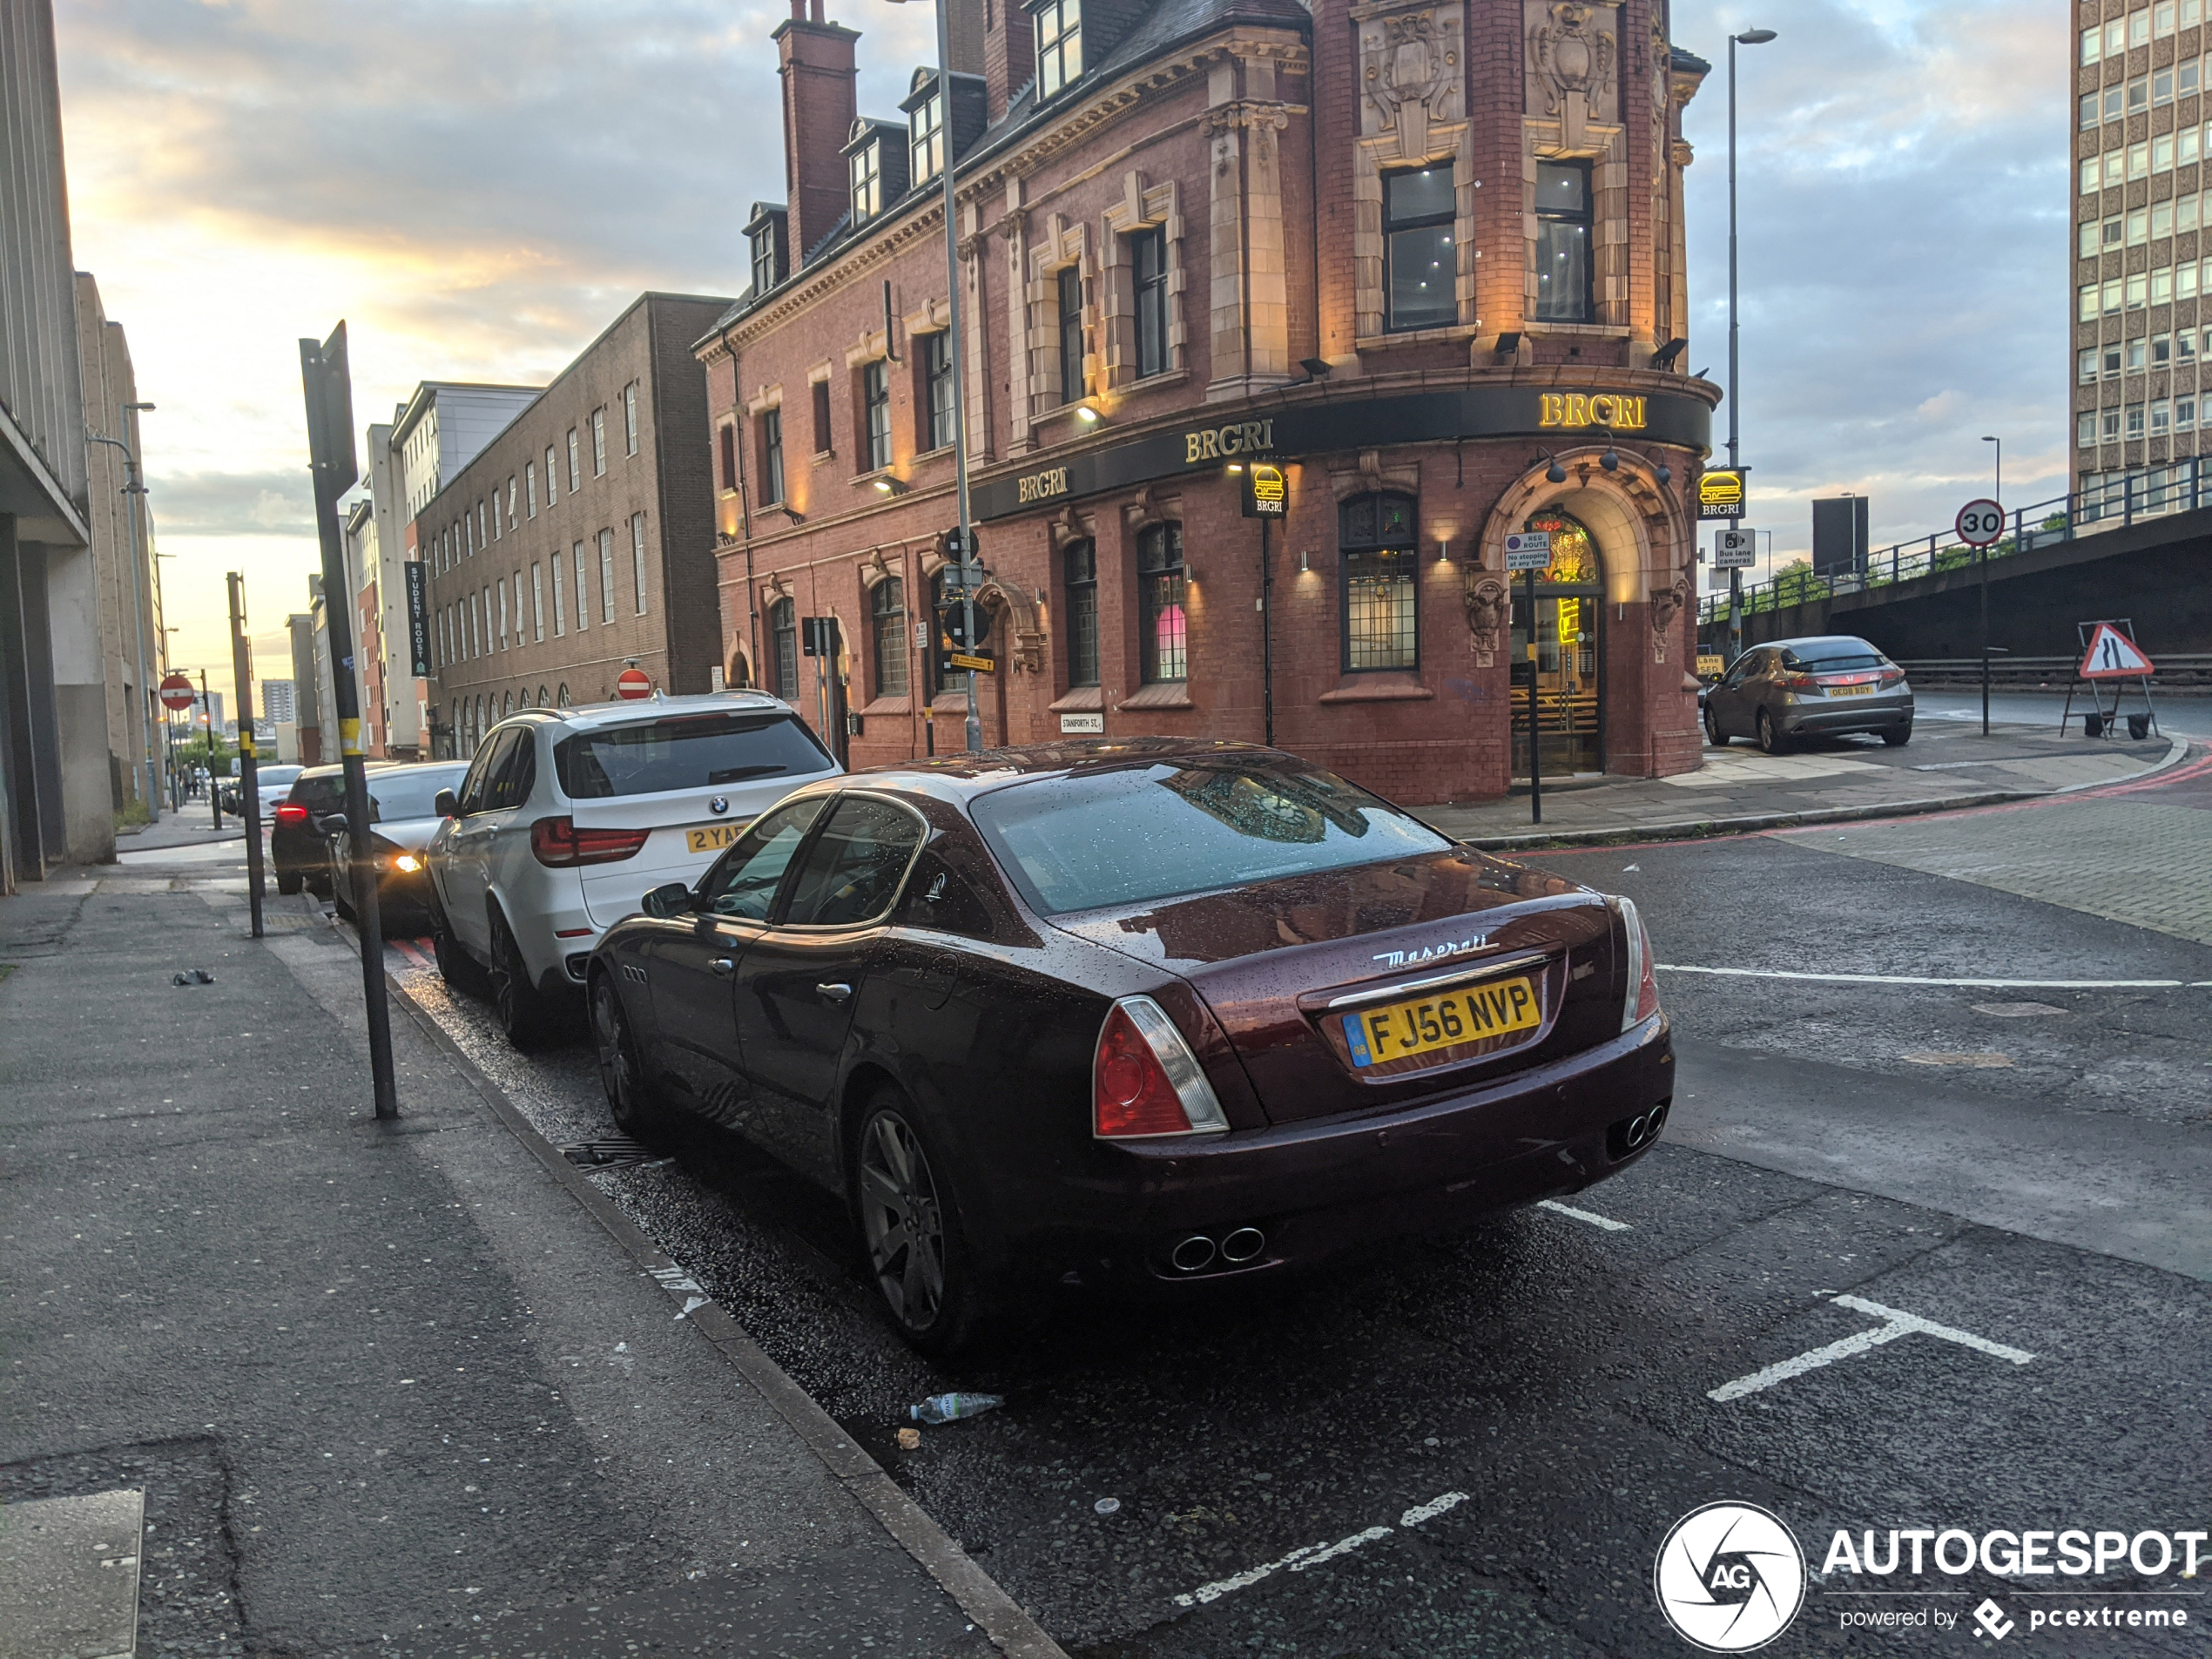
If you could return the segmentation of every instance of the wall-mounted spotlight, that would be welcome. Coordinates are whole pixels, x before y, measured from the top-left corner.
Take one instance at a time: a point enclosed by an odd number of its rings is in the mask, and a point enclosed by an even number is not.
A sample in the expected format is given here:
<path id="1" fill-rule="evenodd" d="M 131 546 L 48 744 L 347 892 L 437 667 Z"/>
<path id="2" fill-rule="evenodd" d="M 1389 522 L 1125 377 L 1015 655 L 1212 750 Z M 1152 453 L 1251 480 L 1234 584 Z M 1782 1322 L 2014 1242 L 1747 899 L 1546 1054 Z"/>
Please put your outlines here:
<path id="1" fill-rule="evenodd" d="M 1497 361 L 1503 362 L 1516 355 L 1522 339 L 1522 334 L 1519 331 L 1509 331 L 1500 334 L 1495 343 L 1494 354 Z"/>
<path id="2" fill-rule="evenodd" d="M 1310 550 L 1302 549 L 1299 556 L 1298 573 L 1302 575 L 1310 573 Z"/>
<path id="3" fill-rule="evenodd" d="M 1090 406 L 1082 406 L 1076 410 L 1076 418 L 1087 425 L 1095 425 L 1103 419 L 1099 411 Z"/>
<path id="4" fill-rule="evenodd" d="M 1235 462 L 1228 462 L 1225 469 L 1229 473 L 1234 475 L 1241 474 L 1244 470 L 1243 463 Z"/>
<path id="5" fill-rule="evenodd" d="M 1438 560 L 1439 563 L 1448 563 L 1449 559 L 1449 541 L 1440 537 Z"/>
<path id="6" fill-rule="evenodd" d="M 1556 484 L 1566 482 L 1568 474 L 1561 462 L 1549 452 L 1540 449 L 1539 453 L 1549 462 L 1545 475 L 1548 482 Z"/>
<path id="7" fill-rule="evenodd" d="M 1618 471 L 1621 463 L 1619 455 L 1608 439 L 1608 447 L 1601 458 L 1600 466 L 1608 472 Z"/>
<path id="8" fill-rule="evenodd" d="M 1316 357 L 1309 357 L 1300 361 L 1300 366 L 1312 380 L 1325 379 L 1332 372 L 1332 366 L 1325 360 Z"/>
<path id="9" fill-rule="evenodd" d="M 891 476 L 886 475 L 877 477 L 872 481 L 873 488 L 880 493 L 890 496 L 895 496 L 906 494 L 909 488 L 904 482 Z"/>
<path id="10" fill-rule="evenodd" d="M 1650 361 L 1650 366 L 1656 369 L 1670 370 L 1686 348 L 1688 342 L 1686 338 L 1678 336 L 1670 339 L 1655 353 Z"/>

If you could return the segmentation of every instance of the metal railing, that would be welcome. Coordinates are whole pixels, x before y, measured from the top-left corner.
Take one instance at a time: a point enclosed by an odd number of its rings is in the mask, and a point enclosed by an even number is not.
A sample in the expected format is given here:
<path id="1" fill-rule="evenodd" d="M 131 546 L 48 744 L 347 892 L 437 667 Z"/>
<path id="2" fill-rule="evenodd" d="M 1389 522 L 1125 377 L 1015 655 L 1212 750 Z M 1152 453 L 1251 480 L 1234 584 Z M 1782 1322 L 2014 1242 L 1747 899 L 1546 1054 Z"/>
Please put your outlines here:
<path id="1" fill-rule="evenodd" d="M 2193 455 L 2166 467 L 2144 469 L 2096 479 L 2082 489 L 2016 509 L 2011 514 L 2012 531 L 1986 550 L 1993 559 L 2212 503 L 2212 471 Z M 1944 570 L 1969 567 L 1976 562 L 1977 550 L 1956 541 L 1955 530 L 1902 542 L 1870 555 L 1864 572 L 1833 570 L 1824 575 L 1807 568 L 1784 571 L 1743 591 L 1743 610 L 1748 615 L 1871 590 Z M 1726 621 L 1730 603 L 1725 591 L 1700 596 L 1698 617 L 1701 626 Z"/>

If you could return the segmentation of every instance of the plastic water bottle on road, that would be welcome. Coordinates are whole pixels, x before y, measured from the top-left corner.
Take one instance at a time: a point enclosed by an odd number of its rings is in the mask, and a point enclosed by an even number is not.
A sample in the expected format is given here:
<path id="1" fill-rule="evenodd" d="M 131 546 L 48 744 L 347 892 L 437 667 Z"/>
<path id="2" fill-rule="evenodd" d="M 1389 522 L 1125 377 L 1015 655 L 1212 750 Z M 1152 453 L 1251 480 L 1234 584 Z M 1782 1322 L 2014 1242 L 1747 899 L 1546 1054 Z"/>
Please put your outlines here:
<path id="1" fill-rule="evenodd" d="M 925 1424 L 938 1425 L 959 1419 L 977 1416 L 1002 1406 L 1004 1398 L 995 1394 L 976 1393 L 948 1393 L 930 1398 L 909 1408 L 910 1418 Z"/>

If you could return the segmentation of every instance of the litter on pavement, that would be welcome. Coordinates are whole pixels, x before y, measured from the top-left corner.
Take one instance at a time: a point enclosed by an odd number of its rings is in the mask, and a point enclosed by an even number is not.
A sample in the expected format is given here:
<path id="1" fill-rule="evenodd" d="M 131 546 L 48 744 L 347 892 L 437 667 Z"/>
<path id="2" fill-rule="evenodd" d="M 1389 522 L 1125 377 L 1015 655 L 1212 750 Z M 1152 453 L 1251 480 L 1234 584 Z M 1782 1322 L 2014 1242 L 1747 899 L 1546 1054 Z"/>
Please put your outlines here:
<path id="1" fill-rule="evenodd" d="M 913 1451 L 921 1447 L 921 1435 L 918 1429 L 912 1427 L 904 1427 L 898 1430 L 896 1438 L 899 1447 L 904 1451 Z"/>
<path id="2" fill-rule="evenodd" d="M 930 1398 L 908 1408 L 912 1420 L 937 1426 L 958 1419 L 978 1416 L 1005 1404 L 1003 1397 L 988 1393 L 948 1393 Z"/>
<path id="3" fill-rule="evenodd" d="M 196 968 L 174 973 L 172 982 L 173 986 L 208 985 L 215 982 L 215 975 L 203 968 Z"/>

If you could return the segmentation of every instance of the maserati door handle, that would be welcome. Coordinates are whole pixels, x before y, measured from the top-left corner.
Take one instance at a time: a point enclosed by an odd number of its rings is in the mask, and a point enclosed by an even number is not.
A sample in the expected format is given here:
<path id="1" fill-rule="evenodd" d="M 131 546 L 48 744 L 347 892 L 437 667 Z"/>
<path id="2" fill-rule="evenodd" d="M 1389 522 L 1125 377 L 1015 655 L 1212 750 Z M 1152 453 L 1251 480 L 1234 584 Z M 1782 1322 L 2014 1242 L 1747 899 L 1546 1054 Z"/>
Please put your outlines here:
<path id="1" fill-rule="evenodd" d="M 841 1004 L 850 998 L 853 988 L 847 983 L 821 983 L 816 987 L 819 995 L 833 1002 Z"/>
<path id="2" fill-rule="evenodd" d="M 727 978 L 733 974 L 736 966 L 735 958 L 723 956 L 711 959 L 709 965 L 711 970 L 717 976 Z"/>

